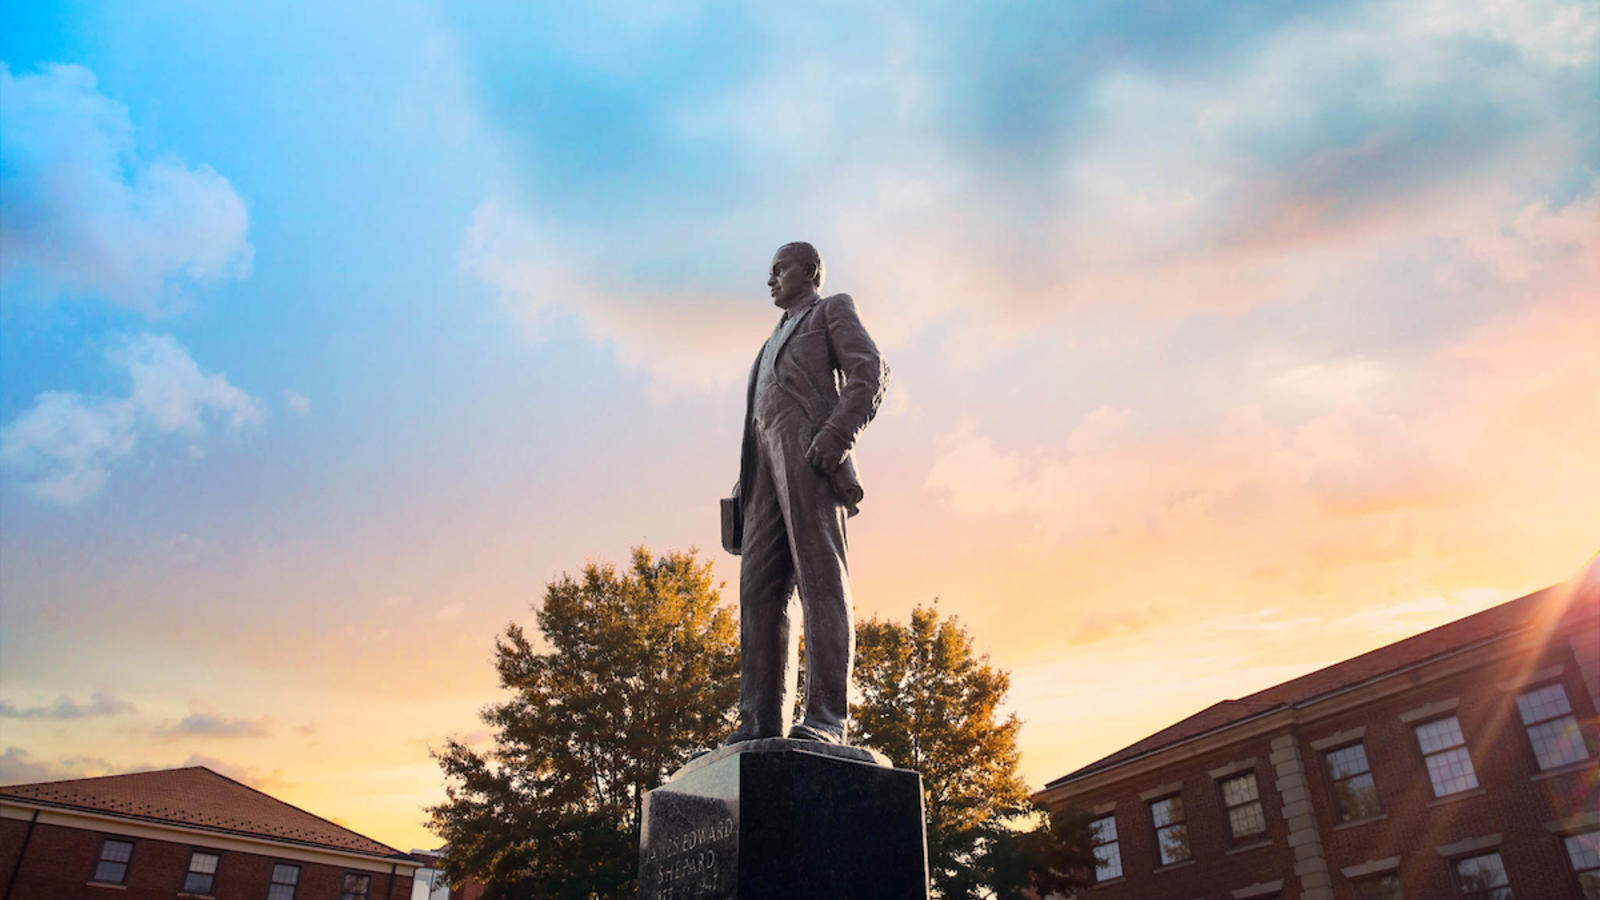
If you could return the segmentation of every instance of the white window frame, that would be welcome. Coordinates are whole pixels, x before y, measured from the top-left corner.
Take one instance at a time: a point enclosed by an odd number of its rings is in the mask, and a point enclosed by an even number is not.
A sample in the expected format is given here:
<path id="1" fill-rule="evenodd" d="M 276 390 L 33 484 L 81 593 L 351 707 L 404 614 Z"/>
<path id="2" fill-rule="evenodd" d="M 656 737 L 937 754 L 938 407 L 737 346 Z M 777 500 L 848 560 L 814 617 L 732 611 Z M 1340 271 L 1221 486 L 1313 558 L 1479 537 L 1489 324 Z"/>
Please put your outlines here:
<path id="1" fill-rule="evenodd" d="M 1120 841 L 1114 812 L 1094 818 L 1090 823 L 1091 846 L 1096 862 L 1093 877 L 1095 884 L 1124 878 L 1125 874 L 1120 853 Z M 1102 867 L 1108 865 L 1100 860 L 1102 848 L 1109 848 L 1109 858 L 1115 862 L 1116 873 L 1102 877 L 1101 872 Z M 1109 839 L 1098 826 L 1103 822 L 1109 824 Z"/>
<path id="2" fill-rule="evenodd" d="M 1591 758 L 1590 749 L 1580 728 L 1563 683 L 1556 681 L 1537 685 L 1517 695 L 1516 706 L 1539 771 L 1547 771 L 1586 761 Z M 1539 741 L 1535 736 L 1535 730 L 1565 723 L 1564 732 L 1569 735 L 1582 755 L 1577 757 L 1551 760 L 1547 766 Z M 1560 702 L 1558 711 L 1530 720 L 1530 706 L 1525 700 L 1552 689 L 1556 690 Z M 1540 715 L 1543 711 L 1534 709 L 1531 715 Z"/>
<path id="3" fill-rule="evenodd" d="M 1457 715 L 1447 715 L 1413 725 L 1413 735 L 1417 742 L 1435 797 L 1441 798 L 1479 789 L 1481 787 L 1466 739 L 1465 732 Z M 1447 757 L 1451 760 L 1465 759 L 1465 773 L 1471 783 L 1442 792 L 1440 778 L 1435 776 L 1447 763 L 1443 762 Z M 1448 722 L 1452 723 L 1460 742 L 1438 746 L 1430 750 L 1424 742 L 1423 730 Z M 1435 760 L 1441 761 L 1436 768 Z"/>

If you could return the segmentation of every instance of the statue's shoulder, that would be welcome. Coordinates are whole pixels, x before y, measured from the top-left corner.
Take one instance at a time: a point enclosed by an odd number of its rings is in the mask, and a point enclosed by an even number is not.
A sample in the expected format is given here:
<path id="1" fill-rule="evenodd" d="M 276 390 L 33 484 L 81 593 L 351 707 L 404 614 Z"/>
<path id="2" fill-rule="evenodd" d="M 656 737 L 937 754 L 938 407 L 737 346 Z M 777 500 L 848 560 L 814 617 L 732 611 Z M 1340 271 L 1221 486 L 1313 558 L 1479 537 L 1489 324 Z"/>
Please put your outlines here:
<path id="1" fill-rule="evenodd" d="M 849 293 L 836 293 L 823 298 L 819 302 L 819 308 L 825 311 L 831 311 L 836 309 L 855 310 L 855 305 L 853 299 Z"/>

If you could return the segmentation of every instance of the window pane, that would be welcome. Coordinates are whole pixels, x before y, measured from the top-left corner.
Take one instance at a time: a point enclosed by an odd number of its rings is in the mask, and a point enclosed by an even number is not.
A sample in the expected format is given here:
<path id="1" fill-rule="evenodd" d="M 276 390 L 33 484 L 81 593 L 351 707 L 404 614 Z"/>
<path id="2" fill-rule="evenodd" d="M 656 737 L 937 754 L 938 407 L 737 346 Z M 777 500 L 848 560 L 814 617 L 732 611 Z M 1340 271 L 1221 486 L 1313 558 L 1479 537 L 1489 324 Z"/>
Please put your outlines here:
<path id="1" fill-rule="evenodd" d="M 1457 746 L 1465 743 L 1457 720 L 1454 716 L 1417 726 L 1415 730 L 1423 753 L 1430 754 L 1446 748 Z"/>
<path id="2" fill-rule="evenodd" d="M 126 863 L 103 860 L 97 863 L 94 879 L 95 881 L 119 884 L 124 881 L 127 867 Z"/>
<path id="3" fill-rule="evenodd" d="M 297 884 L 298 876 L 300 870 L 299 866 L 284 864 L 275 864 L 273 869 L 272 882 L 290 885 Z"/>
<path id="4" fill-rule="evenodd" d="M 184 882 L 184 891 L 192 893 L 209 894 L 212 888 L 214 876 L 208 873 L 188 872 Z"/>
<path id="5" fill-rule="evenodd" d="M 1400 879 L 1396 873 L 1386 873 L 1385 874 L 1360 880 L 1355 882 L 1356 894 L 1359 900 L 1401 900 L 1402 896 Z"/>
<path id="6" fill-rule="evenodd" d="M 1588 751 L 1574 716 L 1568 715 L 1527 728 L 1529 739 L 1533 746 L 1539 767 L 1544 770 L 1588 759 Z"/>
<path id="7" fill-rule="evenodd" d="M 1557 716 L 1571 713 L 1571 708 L 1561 684 L 1552 684 L 1521 695 L 1517 699 L 1518 708 L 1524 725 L 1534 724 Z"/>
<path id="8" fill-rule="evenodd" d="M 1152 814 L 1155 825 L 1159 827 L 1183 820 L 1183 810 L 1181 797 L 1172 797 L 1164 800 L 1157 801 L 1151 804 Z"/>
<path id="9" fill-rule="evenodd" d="M 1174 863 L 1189 859 L 1191 855 L 1187 835 L 1186 825 L 1176 824 L 1158 830 L 1158 840 L 1162 865 Z"/>
<path id="10" fill-rule="evenodd" d="M 1468 752 L 1463 746 L 1430 756 L 1426 760 L 1427 766 L 1436 797 L 1440 797 L 1478 787 L 1478 782 Z"/>
<path id="11" fill-rule="evenodd" d="M 219 856 L 215 854 L 197 852 L 192 855 L 189 867 L 189 872 L 212 874 L 216 872 L 219 860 Z"/>
<path id="12" fill-rule="evenodd" d="M 293 885 L 281 883 L 274 883 L 269 889 L 267 900 L 294 900 L 294 893 L 295 889 Z"/>
<path id="13" fill-rule="evenodd" d="M 366 900 L 370 879 L 369 875 L 353 873 L 346 873 L 343 878 L 343 882 L 341 900 Z"/>
<path id="14" fill-rule="evenodd" d="M 1338 802 L 1341 821 L 1352 821 L 1376 816 L 1382 812 L 1375 786 L 1370 774 L 1362 774 L 1335 784 L 1335 795 Z"/>
<path id="15" fill-rule="evenodd" d="M 1095 881 L 1101 882 L 1120 877 L 1123 873 L 1119 845 L 1114 842 L 1094 847 L 1094 853 L 1096 862 Z"/>
<path id="16" fill-rule="evenodd" d="M 1563 841 L 1584 898 L 1588 900 L 1600 900 L 1600 829 L 1580 834 L 1565 836 Z"/>
<path id="17" fill-rule="evenodd" d="M 1101 844 L 1117 840 L 1117 830 L 1114 816 L 1107 816 L 1094 820 L 1090 825 L 1092 844 Z"/>
<path id="18" fill-rule="evenodd" d="M 1242 776 L 1224 781 L 1222 785 L 1225 806 L 1233 807 L 1259 798 L 1257 785 L 1254 773 L 1250 773 Z"/>
<path id="19" fill-rule="evenodd" d="M 103 860 L 115 862 L 126 862 L 130 859 L 133 846 L 132 842 L 111 839 L 107 839 L 104 843 L 100 857 Z"/>
<path id="20" fill-rule="evenodd" d="M 1228 813 L 1232 834 L 1236 838 L 1263 833 L 1265 829 L 1264 817 L 1262 807 L 1259 802 L 1254 802 L 1230 809 Z"/>
<path id="21" fill-rule="evenodd" d="M 1498 852 L 1459 860 L 1456 864 L 1459 885 L 1464 895 L 1488 897 L 1510 896 L 1509 889 L 1503 892 L 1493 889 L 1505 887 L 1508 883 L 1501 859 Z"/>
<path id="22" fill-rule="evenodd" d="M 1369 768 L 1363 745 L 1357 744 L 1327 753 L 1326 758 L 1331 776 L 1336 779 L 1342 779 L 1360 773 L 1368 772 Z"/>
<path id="23" fill-rule="evenodd" d="M 1574 870 L 1586 870 L 1600 867 L 1600 830 L 1566 836 L 1564 842 Z"/>

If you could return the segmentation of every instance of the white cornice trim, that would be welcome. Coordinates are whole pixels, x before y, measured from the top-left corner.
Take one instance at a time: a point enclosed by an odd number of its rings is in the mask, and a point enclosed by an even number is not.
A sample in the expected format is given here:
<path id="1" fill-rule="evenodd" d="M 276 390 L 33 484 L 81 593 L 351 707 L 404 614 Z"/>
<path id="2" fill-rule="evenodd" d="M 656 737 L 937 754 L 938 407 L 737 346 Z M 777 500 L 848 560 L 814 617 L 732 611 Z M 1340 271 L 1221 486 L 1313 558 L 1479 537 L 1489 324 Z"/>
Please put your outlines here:
<path id="1" fill-rule="evenodd" d="M 140 821 L 105 813 L 56 807 L 9 798 L 0 800 L 0 818 L 30 820 L 36 811 L 38 823 L 244 853 L 387 874 L 393 866 L 397 876 L 403 874 L 408 877 L 421 865 L 414 861 L 369 855 L 346 851 L 190 827 L 176 823 Z"/>
<path id="2" fill-rule="evenodd" d="M 1209 777 L 1214 780 L 1218 780 L 1234 774 L 1251 770 L 1258 768 L 1260 761 L 1256 758 L 1249 758 L 1228 763 L 1208 771 Z"/>
<path id="3" fill-rule="evenodd" d="M 1181 794 L 1182 788 L 1182 781 L 1177 781 L 1164 784 L 1140 793 L 1140 800 L 1148 801 L 1167 796 Z"/>
<path id="4" fill-rule="evenodd" d="M 1494 833 L 1487 835 L 1468 838 L 1437 847 L 1436 852 L 1440 857 L 1449 858 L 1480 850 L 1495 848 L 1499 847 L 1502 842 L 1502 833 Z"/>
<path id="5" fill-rule="evenodd" d="M 1399 855 L 1381 859 L 1371 860 L 1358 864 L 1342 868 L 1340 872 L 1344 877 L 1352 879 L 1364 877 L 1370 875 L 1397 870 L 1400 862 Z"/>
<path id="6" fill-rule="evenodd" d="M 1357 742 L 1364 739 L 1365 725 L 1343 730 L 1310 742 L 1311 749 L 1319 752 L 1334 748 L 1340 745 Z"/>
<path id="7" fill-rule="evenodd" d="M 1398 719 L 1404 723 L 1410 723 L 1427 718 L 1431 718 L 1440 714 L 1456 710 L 1459 705 L 1459 696 L 1439 700 L 1398 714 Z"/>
<path id="8" fill-rule="evenodd" d="M 1600 813 L 1592 812 L 1583 812 L 1574 814 L 1555 820 L 1545 822 L 1544 826 L 1547 831 L 1554 833 L 1585 831 L 1594 828 L 1600 827 Z"/>

